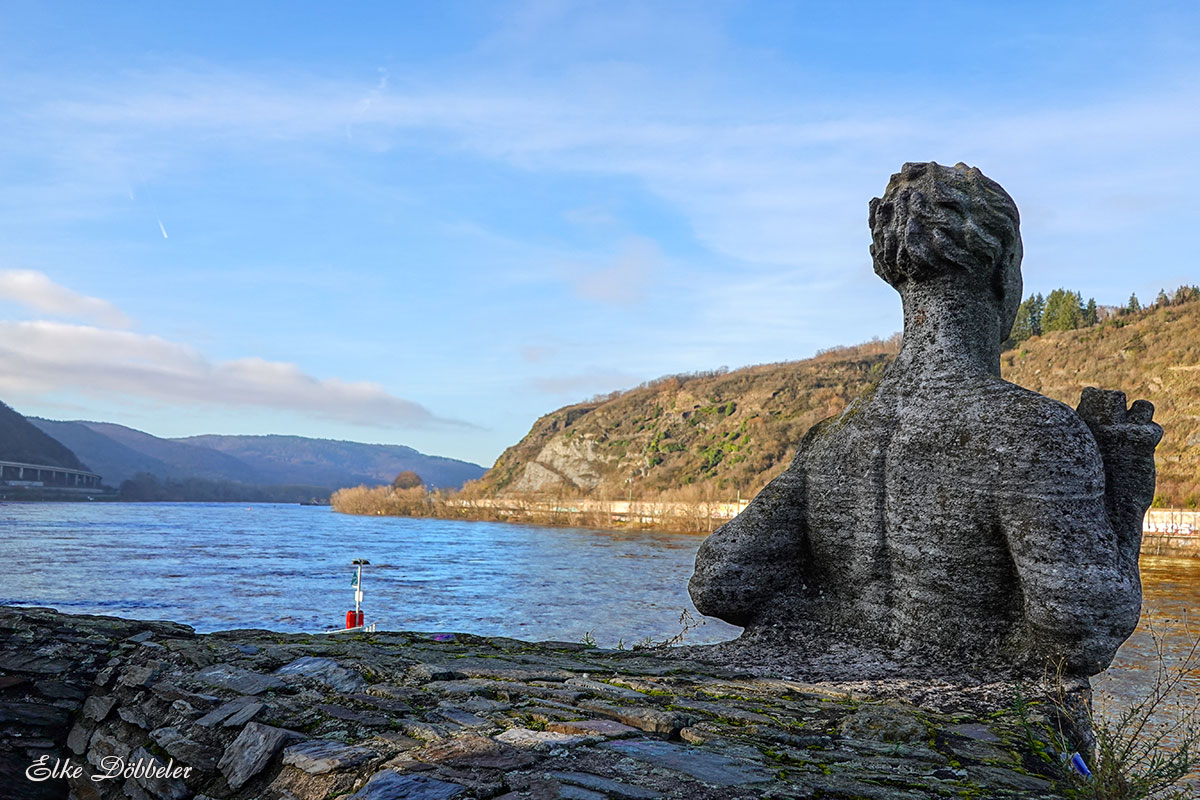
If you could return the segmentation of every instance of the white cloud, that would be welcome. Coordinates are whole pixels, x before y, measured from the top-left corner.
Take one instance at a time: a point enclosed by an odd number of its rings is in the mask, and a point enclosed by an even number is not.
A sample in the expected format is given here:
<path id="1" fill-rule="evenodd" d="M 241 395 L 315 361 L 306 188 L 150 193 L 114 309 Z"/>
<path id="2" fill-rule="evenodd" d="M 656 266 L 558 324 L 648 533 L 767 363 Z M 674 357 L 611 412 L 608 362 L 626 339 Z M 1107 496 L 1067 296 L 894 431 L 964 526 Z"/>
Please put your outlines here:
<path id="1" fill-rule="evenodd" d="M 866 200 L 882 191 L 888 175 L 907 160 L 970 161 L 1011 188 L 1022 208 L 1032 209 L 1040 229 L 1067 236 L 1108 230 L 1154 216 L 1153 205 L 1188 196 L 1200 170 L 1191 146 L 1200 132 L 1200 107 L 1192 83 L 1184 80 L 1148 91 L 1046 107 L 993 105 L 968 115 L 936 96 L 813 98 L 781 106 L 770 101 L 712 96 L 664 104 L 670 88 L 636 72 L 601 96 L 589 91 L 586 77 L 537 84 L 501 74 L 423 84 L 417 77 L 373 85 L 308 77 L 280 79 L 215 70 L 132 77 L 73 97 L 67 89 L 44 93 L 63 98 L 36 108 L 25 119 L 39 121 L 36 130 L 57 130 L 56 158 L 94 161 L 97 180 L 110 180 L 115 166 L 136 158 L 139 168 L 149 170 L 220 147 L 270 146 L 275 154 L 284 142 L 386 149 L 413 144 L 444 150 L 460 149 L 525 169 L 631 177 L 682 214 L 699 240 L 714 251 L 749 264 L 825 269 L 866 252 Z M 1153 187 L 1141 211 L 1120 200 L 1131 187 Z M 568 210 L 566 218 L 580 223 L 586 215 Z M 347 126 L 354 127 L 353 143 L 345 142 Z"/>
<path id="2" fill-rule="evenodd" d="M 109 301 L 83 295 L 55 283 L 43 273 L 30 270 L 0 270 L 0 298 L 14 302 L 32 310 L 53 315 L 92 321 L 109 327 L 124 328 L 133 327 L 133 321 Z"/>
<path id="3" fill-rule="evenodd" d="M 64 390 L 150 399 L 180 405 L 214 405 L 230 407 L 257 407 L 294 412 L 371 427 L 424 428 L 449 425 L 470 427 L 466 423 L 441 418 L 417 403 L 393 395 L 377 384 L 315 378 L 295 365 L 252 358 L 214 363 L 193 348 L 154 336 L 87 326 L 40 321 L 36 322 L 0 322 L 0 393 L 41 394 Z"/>

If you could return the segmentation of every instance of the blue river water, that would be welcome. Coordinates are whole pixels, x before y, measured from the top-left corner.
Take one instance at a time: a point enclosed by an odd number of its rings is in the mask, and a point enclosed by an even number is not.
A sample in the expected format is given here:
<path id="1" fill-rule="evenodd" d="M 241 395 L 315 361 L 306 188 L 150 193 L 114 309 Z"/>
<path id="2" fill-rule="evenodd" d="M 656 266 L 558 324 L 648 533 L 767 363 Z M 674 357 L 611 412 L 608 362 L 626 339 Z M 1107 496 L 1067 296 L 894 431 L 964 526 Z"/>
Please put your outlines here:
<path id="1" fill-rule="evenodd" d="M 49 606 L 65 612 L 180 621 L 202 632 L 248 627 L 311 632 L 344 626 L 346 611 L 353 607 L 351 559 L 369 559 L 363 578 L 365 619 L 386 629 L 465 632 L 538 640 L 580 641 L 589 633 L 601 647 L 678 635 L 682 611 L 698 617 L 685 589 L 701 537 L 692 534 L 537 527 L 511 524 L 341 515 L 324 508 L 279 504 L 160 503 L 7 503 L 0 506 L 0 604 Z M 740 629 L 709 619 L 687 635 L 688 643 L 708 643 L 736 637 Z"/>
<path id="2" fill-rule="evenodd" d="M 179 621 L 202 631 L 253 627 L 284 631 L 318 631 L 342 627 L 353 599 L 351 559 L 369 559 L 363 580 L 365 618 L 383 629 L 464 632 L 538 640 L 580 641 L 590 635 L 601 647 L 667 639 L 680 632 L 679 616 L 686 611 L 699 619 L 685 589 L 702 535 L 541 527 L 513 524 L 339 515 L 326 508 L 276 504 L 0 503 L 0 604 L 49 606 L 62 611 Z M 1145 597 L 1143 625 L 1120 650 L 1113 668 L 1095 679 L 1098 708 L 1120 710 L 1147 694 L 1161 663 L 1178 666 L 1200 635 L 1200 559 L 1142 558 Z M 741 630 L 709 618 L 687 634 L 686 643 L 699 644 L 734 638 Z M 1200 693 L 1200 669 L 1186 675 L 1171 701 L 1184 711 L 1195 707 Z"/>

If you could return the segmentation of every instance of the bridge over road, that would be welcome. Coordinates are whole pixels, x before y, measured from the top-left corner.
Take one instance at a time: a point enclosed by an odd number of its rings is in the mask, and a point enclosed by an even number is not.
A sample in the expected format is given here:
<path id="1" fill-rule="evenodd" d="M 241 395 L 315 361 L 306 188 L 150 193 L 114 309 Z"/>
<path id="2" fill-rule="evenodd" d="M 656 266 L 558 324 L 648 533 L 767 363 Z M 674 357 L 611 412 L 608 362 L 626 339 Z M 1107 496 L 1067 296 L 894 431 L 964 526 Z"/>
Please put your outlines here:
<path id="1" fill-rule="evenodd" d="M 0 484 L 18 487 L 40 487 L 64 489 L 97 490 L 101 487 L 101 476 L 91 472 L 48 465 L 41 465 L 7 461 L 0 461 Z"/>

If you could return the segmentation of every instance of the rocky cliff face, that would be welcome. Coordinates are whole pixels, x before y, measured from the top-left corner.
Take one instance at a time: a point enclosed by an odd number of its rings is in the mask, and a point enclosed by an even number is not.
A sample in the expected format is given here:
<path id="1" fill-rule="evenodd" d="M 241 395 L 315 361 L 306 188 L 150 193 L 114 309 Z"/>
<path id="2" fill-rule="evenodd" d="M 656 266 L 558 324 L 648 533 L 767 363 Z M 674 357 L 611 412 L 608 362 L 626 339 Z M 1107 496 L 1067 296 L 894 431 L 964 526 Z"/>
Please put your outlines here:
<path id="1" fill-rule="evenodd" d="M 540 418 L 523 440 L 506 451 L 476 488 L 501 494 L 535 493 L 624 497 L 631 488 L 638 497 L 689 486 L 709 486 L 731 500 L 739 489 L 748 495 L 759 488 L 791 455 L 804 432 L 816 422 L 838 411 L 882 372 L 886 343 L 803 362 L 752 367 L 732 372 L 667 377 L 603 402 L 571 405 Z"/>
<path id="2" fill-rule="evenodd" d="M 622 498 L 632 489 L 634 496 L 648 499 L 661 491 L 709 492 L 723 500 L 753 496 L 791 461 L 805 432 L 820 420 L 840 413 L 851 400 L 869 391 L 895 353 L 897 342 L 881 342 L 834 351 L 805 361 L 749 367 L 730 372 L 668 377 L 602 401 L 566 406 L 540 418 L 521 441 L 504 452 L 475 488 L 487 494 L 537 493 Z M 1200 301 L 1114 318 L 1098 326 L 1037 336 L 1002 354 L 1001 366 L 1004 379 L 1075 407 L 1085 386 L 1103 386 L 1150 399 L 1166 434 L 1156 456 L 1160 505 L 1189 508 L 1200 500 Z"/>
<path id="3" fill-rule="evenodd" d="M 532 643 L 459 634 L 382 633 L 365 635 L 306 636 L 247 630 L 198 636 L 184 626 L 62 615 L 45 609 L 0 609 L 0 784 L 5 798 L 304 800 L 412 798 L 574 798 L 578 800 L 790 798 L 1059 797 L 1053 782 L 1057 762 L 1040 760 L 1029 746 L 1027 730 L 1042 730 L 1037 711 L 1021 717 L 987 691 L 959 692 L 943 684 L 875 684 L 867 696 L 860 685 L 808 684 L 705 661 L 705 651 L 604 651 L 567 643 Z M 900 692 L 909 702 L 882 699 Z"/>

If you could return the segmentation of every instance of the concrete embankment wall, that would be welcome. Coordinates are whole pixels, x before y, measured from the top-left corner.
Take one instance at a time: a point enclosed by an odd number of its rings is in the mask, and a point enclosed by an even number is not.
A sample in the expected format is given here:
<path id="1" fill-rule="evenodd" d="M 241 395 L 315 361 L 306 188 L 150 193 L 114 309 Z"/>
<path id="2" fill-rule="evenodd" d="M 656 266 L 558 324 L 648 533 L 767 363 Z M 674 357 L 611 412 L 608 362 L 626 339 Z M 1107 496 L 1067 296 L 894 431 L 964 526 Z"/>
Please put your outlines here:
<path id="1" fill-rule="evenodd" d="M 1150 509 L 1146 515 L 1143 528 L 1142 554 L 1147 555 L 1200 558 L 1200 512 L 1176 509 Z"/>
<path id="2" fill-rule="evenodd" d="M 517 521 L 530 520 L 555 524 L 604 527 L 656 528 L 684 532 L 709 532 L 732 519 L 748 505 L 749 499 L 733 502 L 701 501 L 656 501 L 587 499 L 534 500 L 504 497 L 450 501 L 473 517 L 472 511 L 486 510 L 496 516 Z"/>
<path id="3" fill-rule="evenodd" d="M 715 529 L 741 512 L 749 503 L 748 499 L 735 502 L 568 499 L 553 501 L 522 500 L 509 498 L 486 498 L 470 501 L 457 501 L 462 508 L 485 508 L 501 516 L 555 518 L 561 524 L 666 528 L 683 531 L 707 532 Z M 1181 557 L 1200 557 L 1200 512 L 1177 509 L 1150 509 L 1144 518 L 1143 554 Z"/>

